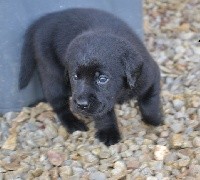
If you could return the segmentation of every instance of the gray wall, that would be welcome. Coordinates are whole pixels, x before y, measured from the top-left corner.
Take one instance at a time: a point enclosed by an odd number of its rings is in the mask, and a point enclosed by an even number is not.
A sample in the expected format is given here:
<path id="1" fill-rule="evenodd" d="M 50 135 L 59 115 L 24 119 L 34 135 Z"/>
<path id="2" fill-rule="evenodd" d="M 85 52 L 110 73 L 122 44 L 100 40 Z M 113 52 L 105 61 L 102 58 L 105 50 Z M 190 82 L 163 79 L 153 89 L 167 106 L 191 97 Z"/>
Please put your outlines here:
<path id="1" fill-rule="evenodd" d="M 136 32 L 141 38 L 143 36 L 142 23 L 142 0 L 1 0 L 0 3 L 0 113 L 4 113 L 10 111 L 16 111 L 20 110 L 24 106 L 26 106 L 43 96 L 42 93 L 40 84 L 36 72 L 34 77 L 31 81 L 27 88 L 21 91 L 18 90 L 18 76 L 20 64 L 20 53 L 23 40 L 23 36 L 26 29 L 29 24 L 34 20 L 44 14 L 50 12 L 61 10 L 72 7 L 91 7 L 105 10 L 113 13 L 125 20 Z"/>

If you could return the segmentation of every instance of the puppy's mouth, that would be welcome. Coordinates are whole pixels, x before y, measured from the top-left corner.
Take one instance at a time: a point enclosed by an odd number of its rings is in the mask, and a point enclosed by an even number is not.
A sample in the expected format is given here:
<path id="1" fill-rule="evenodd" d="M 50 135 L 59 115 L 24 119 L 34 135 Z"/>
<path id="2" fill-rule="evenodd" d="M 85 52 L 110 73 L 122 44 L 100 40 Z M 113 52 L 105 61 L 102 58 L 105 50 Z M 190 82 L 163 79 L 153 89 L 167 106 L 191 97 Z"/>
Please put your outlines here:
<path id="1" fill-rule="evenodd" d="M 87 109 L 82 109 L 78 108 L 74 103 L 72 106 L 72 111 L 74 111 L 74 112 L 79 114 L 79 113 L 86 116 L 98 116 L 104 113 L 106 108 L 106 105 L 101 103 L 99 105 L 95 104 L 97 105 L 93 104 L 95 105 L 91 104 Z"/>

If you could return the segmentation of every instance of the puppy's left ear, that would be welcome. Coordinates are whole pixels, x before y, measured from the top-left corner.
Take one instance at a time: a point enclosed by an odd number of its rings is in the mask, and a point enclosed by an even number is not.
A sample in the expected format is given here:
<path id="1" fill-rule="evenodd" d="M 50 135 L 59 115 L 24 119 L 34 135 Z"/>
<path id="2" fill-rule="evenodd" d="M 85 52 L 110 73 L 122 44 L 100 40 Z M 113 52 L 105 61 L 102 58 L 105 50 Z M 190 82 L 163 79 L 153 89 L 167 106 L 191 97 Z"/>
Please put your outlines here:
<path id="1" fill-rule="evenodd" d="M 69 77 L 68 72 L 65 68 L 64 75 L 64 82 L 65 84 L 69 83 Z"/>
<path id="2" fill-rule="evenodd" d="M 127 79 L 128 85 L 129 83 L 130 88 L 134 88 L 136 83 L 142 72 L 143 65 L 143 61 L 141 55 L 139 53 L 132 50 L 130 51 L 131 50 L 127 51 L 126 50 L 125 56 L 123 62 L 125 70 L 125 74 Z"/>

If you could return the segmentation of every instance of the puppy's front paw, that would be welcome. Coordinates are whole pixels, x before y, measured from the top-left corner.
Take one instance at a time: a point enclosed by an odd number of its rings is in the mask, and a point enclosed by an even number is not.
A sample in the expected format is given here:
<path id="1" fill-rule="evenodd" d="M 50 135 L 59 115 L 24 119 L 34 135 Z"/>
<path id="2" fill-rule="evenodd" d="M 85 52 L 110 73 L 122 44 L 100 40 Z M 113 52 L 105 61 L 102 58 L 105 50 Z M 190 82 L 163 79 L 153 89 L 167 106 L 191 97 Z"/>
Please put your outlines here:
<path id="1" fill-rule="evenodd" d="M 116 128 L 108 128 L 106 129 L 102 129 L 97 131 L 96 134 L 96 138 L 97 138 L 106 145 L 108 146 L 118 143 L 120 141 L 120 137 L 119 130 Z"/>
<path id="2" fill-rule="evenodd" d="M 144 123 L 154 126 L 158 126 L 163 124 L 163 121 L 161 117 L 153 117 L 145 116 L 147 117 L 143 116 L 143 119 L 142 119 Z"/>
<path id="3" fill-rule="evenodd" d="M 82 131 L 87 131 L 88 129 L 88 127 L 82 122 L 74 117 L 73 119 L 70 119 L 70 121 L 65 122 L 65 125 L 69 133 L 73 133 L 75 131 L 79 131 L 77 130 Z"/>
<path id="4" fill-rule="evenodd" d="M 145 122 L 147 124 L 153 125 L 154 126 L 158 126 L 163 124 L 164 123 L 163 118 L 163 113 L 162 112 L 158 112 L 153 114 L 152 112 L 150 115 L 150 113 L 147 115 L 143 114 L 143 120 L 142 118 L 143 122 Z"/>
<path id="5" fill-rule="evenodd" d="M 82 131 L 87 131 L 88 129 L 88 127 L 82 122 L 78 120 L 76 121 L 72 121 L 71 124 L 68 125 L 68 130 L 71 134 L 72 133 L 75 131 L 79 131 L 77 130 Z"/>

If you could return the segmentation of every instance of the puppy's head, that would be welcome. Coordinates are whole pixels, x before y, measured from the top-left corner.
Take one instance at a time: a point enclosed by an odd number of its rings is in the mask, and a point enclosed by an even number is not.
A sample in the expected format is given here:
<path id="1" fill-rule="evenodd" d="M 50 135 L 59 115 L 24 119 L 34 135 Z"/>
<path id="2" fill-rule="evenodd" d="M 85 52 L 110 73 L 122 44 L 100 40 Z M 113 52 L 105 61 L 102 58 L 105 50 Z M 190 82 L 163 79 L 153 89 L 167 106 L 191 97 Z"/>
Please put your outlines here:
<path id="1" fill-rule="evenodd" d="M 71 86 L 72 94 L 72 107 L 74 111 L 80 113 L 91 116 L 100 116 L 111 110 L 116 102 L 121 90 L 126 86 L 127 80 L 127 75 L 125 70 L 126 66 L 123 61 L 125 51 L 124 50 L 124 46 L 122 41 L 110 35 L 93 34 L 89 34 L 83 35 L 75 39 L 69 46 L 66 55 L 66 69 Z"/>

